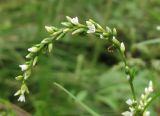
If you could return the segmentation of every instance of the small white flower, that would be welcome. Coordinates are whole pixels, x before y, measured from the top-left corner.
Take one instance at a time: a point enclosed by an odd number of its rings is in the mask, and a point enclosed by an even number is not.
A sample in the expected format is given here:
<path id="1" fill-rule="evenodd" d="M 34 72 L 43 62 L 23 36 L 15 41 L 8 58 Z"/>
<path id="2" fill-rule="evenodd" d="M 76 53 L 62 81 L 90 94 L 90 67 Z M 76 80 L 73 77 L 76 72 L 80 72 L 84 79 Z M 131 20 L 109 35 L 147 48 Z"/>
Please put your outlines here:
<path id="1" fill-rule="evenodd" d="M 18 66 L 20 67 L 22 71 L 24 71 L 28 69 L 28 65 L 24 64 Z"/>
<path id="2" fill-rule="evenodd" d="M 34 53 L 38 51 L 38 48 L 36 47 L 32 47 L 28 49 L 29 52 L 33 52 Z"/>
<path id="3" fill-rule="evenodd" d="M 144 112 L 143 116 L 150 116 L 150 112 L 149 111 L 145 111 L 147 112 Z"/>
<path id="4" fill-rule="evenodd" d="M 160 25 L 155 28 L 159 31 L 160 31 Z"/>
<path id="5" fill-rule="evenodd" d="M 25 102 L 25 97 L 23 93 L 21 96 L 20 94 L 20 98 L 19 96 L 18 101 L 23 102 Z"/>
<path id="6" fill-rule="evenodd" d="M 129 99 L 125 102 L 129 105 L 132 105 L 133 104 L 133 100 Z"/>
<path id="7" fill-rule="evenodd" d="M 86 21 L 86 22 L 88 29 L 87 33 L 94 33 L 96 30 L 95 25 L 88 21 Z"/>
<path id="8" fill-rule="evenodd" d="M 124 116 L 133 116 L 133 112 L 126 111 L 121 114 Z"/>
<path id="9" fill-rule="evenodd" d="M 75 24 L 76 25 L 79 23 L 78 18 L 79 17 L 75 17 L 71 19 L 71 23 Z"/>

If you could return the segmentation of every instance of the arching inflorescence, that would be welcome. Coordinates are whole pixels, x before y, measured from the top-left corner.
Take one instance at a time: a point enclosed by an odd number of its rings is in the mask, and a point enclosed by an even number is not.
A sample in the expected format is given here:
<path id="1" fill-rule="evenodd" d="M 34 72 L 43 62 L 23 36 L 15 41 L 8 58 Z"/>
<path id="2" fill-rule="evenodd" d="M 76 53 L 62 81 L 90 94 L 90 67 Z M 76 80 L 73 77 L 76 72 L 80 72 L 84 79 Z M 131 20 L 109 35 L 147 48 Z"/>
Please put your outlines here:
<path id="1" fill-rule="evenodd" d="M 25 95 L 30 92 L 29 91 L 26 81 L 28 80 L 32 73 L 32 68 L 36 65 L 40 54 L 44 52 L 51 52 L 53 48 L 53 42 L 54 42 L 60 39 L 65 36 L 69 31 L 70 33 L 71 31 L 72 35 L 81 33 L 92 34 L 99 37 L 101 39 L 103 39 L 110 43 L 114 45 L 115 48 L 119 51 L 121 55 L 125 66 L 125 70 L 129 84 L 131 88 L 133 99 L 131 99 L 127 100 L 127 103 L 129 106 L 130 111 L 125 111 L 127 112 L 122 113 L 122 115 L 127 116 L 133 115 L 138 113 L 141 114 L 148 114 L 148 112 L 144 112 L 144 109 L 147 104 L 151 99 L 152 98 L 148 98 L 148 97 L 153 90 L 152 87 L 152 83 L 151 81 L 149 87 L 145 89 L 145 94 L 142 94 L 141 99 L 139 102 L 137 101 L 135 93 L 133 84 L 134 74 L 132 70 L 129 66 L 126 60 L 125 53 L 125 47 L 124 43 L 116 39 L 117 32 L 115 28 L 111 29 L 110 28 L 106 26 L 105 30 L 103 27 L 102 27 L 97 23 L 91 19 L 87 20 L 85 25 L 80 23 L 77 17 L 73 18 L 66 16 L 67 20 L 66 22 L 62 22 L 63 27 L 61 28 L 60 29 L 53 26 L 45 26 L 45 27 L 47 31 L 50 35 L 50 37 L 43 39 L 40 43 L 35 45 L 28 49 L 29 53 L 26 55 L 26 59 L 27 59 L 25 63 L 18 66 L 21 68 L 22 74 L 16 77 L 16 80 L 21 81 L 22 84 L 21 85 L 20 89 L 13 95 L 18 96 L 19 96 L 18 101 L 23 102 L 25 102 Z"/>

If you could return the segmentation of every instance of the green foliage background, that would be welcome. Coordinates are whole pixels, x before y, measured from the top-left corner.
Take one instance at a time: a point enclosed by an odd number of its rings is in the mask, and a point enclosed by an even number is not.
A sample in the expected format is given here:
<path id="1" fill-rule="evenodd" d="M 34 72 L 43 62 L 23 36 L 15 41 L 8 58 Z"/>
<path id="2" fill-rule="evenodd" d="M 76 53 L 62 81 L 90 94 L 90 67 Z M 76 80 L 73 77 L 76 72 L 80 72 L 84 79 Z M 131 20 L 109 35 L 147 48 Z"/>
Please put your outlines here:
<path id="1" fill-rule="evenodd" d="M 155 30 L 160 23 L 160 0 L 4 0 L 0 0 L 0 100 L 0 110 L 3 114 L 1 115 L 17 115 L 13 112 L 17 112 L 10 103 L 15 104 L 23 109 L 32 115 L 37 116 L 89 116 L 85 110 L 65 93 L 53 84 L 55 82 L 59 83 L 73 94 L 80 100 L 96 111 L 105 116 L 119 116 L 121 112 L 127 110 L 127 106 L 124 101 L 132 95 L 124 73 L 123 65 L 119 56 L 115 51 L 111 52 L 107 51 L 109 46 L 104 39 L 101 41 L 93 36 L 82 36 L 84 35 L 74 36 L 68 35 L 54 44 L 54 49 L 52 53 L 47 55 L 42 55 L 38 65 L 34 70 L 34 75 L 32 75 L 28 82 L 30 90 L 30 95 L 27 96 L 27 103 L 18 103 L 16 97 L 13 97 L 14 92 L 19 88 L 20 84 L 14 78 L 20 71 L 18 65 L 23 63 L 25 60 L 24 56 L 27 54 L 27 49 L 33 45 L 40 42 L 43 38 L 48 36 L 48 34 L 43 27 L 46 25 L 52 25 L 60 27 L 60 23 L 64 20 L 66 15 L 73 17 L 78 16 L 80 21 L 84 23 L 90 18 L 93 19 L 103 26 L 117 27 L 119 41 L 124 41 L 126 47 L 128 59 L 130 63 L 136 70 L 136 78 L 134 83 L 136 88 L 136 94 L 139 95 L 144 91 L 144 87 L 147 86 L 149 80 L 153 80 L 155 88 L 155 91 L 159 91 L 160 73 L 160 31 Z M 151 113 L 154 115 L 160 115 L 160 109 L 159 98 L 150 108 Z M 142 43 L 149 40 L 152 42 Z M 22 114 L 27 116 L 27 113 Z"/>

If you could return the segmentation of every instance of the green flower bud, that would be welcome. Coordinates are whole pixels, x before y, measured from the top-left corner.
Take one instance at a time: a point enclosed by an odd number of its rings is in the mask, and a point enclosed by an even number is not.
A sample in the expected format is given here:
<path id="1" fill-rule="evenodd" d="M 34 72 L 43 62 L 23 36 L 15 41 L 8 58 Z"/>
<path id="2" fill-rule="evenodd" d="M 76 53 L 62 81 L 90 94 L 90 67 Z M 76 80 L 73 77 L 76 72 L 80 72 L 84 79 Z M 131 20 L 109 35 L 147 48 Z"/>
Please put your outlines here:
<path id="1" fill-rule="evenodd" d="M 51 26 L 45 26 L 45 30 L 46 28 L 47 32 L 52 33 L 55 31 L 55 27 Z"/>
<path id="2" fill-rule="evenodd" d="M 69 27 L 73 25 L 69 22 L 62 22 L 61 24 L 64 26 Z"/>
<path id="3" fill-rule="evenodd" d="M 38 52 L 39 48 L 34 46 L 28 49 L 29 52 L 34 53 Z"/>
<path id="4" fill-rule="evenodd" d="M 48 44 L 48 48 L 49 54 L 51 52 L 53 48 L 53 44 L 51 43 Z"/>
<path id="5" fill-rule="evenodd" d="M 72 35 L 79 33 L 84 32 L 84 29 L 82 28 L 80 28 L 72 32 Z"/>
<path id="6" fill-rule="evenodd" d="M 24 79 L 27 80 L 28 78 L 28 76 L 29 78 L 31 74 L 31 70 L 28 70 L 24 72 Z"/>
<path id="7" fill-rule="evenodd" d="M 23 77 L 24 76 L 20 75 L 14 78 L 17 80 L 18 80 L 18 81 L 23 79 Z"/>
<path id="8" fill-rule="evenodd" d="M 29 58 L 33 58 L 34 54 L 32 53 L 28 53 L 30 54 L 26 55 L 26 58 L 31 59 Z"/>
<path id="9" fill-rule="evenodd" d="M 106 31 L 109 33 L 111 33 L 111 29 L 107 26 L 106 27 Z"/>
<path id="10" fill-rule="evenodd" d="M 66 16 L 66 17 L 69 22 L 71 22 L 72 18 L 68 16 Z"/>
<path id="11" fill-rule="evenodd" d="M 114 36 L 117 35 L 117 31 L 114 27 L 113 29 L 113 34 Z"/>
<path id="12" fill-rule="evenodd" d="M 33 61 L 33 66 L 35 66 L 38 60 L 38 56 L 36 56 Z"/>

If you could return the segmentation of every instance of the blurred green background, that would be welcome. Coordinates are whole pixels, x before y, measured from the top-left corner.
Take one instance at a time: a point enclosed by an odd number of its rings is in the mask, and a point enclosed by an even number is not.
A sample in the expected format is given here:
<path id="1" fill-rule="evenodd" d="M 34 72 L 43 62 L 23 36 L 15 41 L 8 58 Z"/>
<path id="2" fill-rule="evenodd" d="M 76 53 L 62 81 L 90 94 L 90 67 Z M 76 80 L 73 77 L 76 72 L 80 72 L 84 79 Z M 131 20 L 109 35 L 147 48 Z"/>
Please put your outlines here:
<path id="1" fill-rule="evenodd" d="M 11 115 L 26 116 L 30 115 L 39 116 L 91 116 L 82 107 L 61 90 L 52 83 L 56 82 L 59 83 L 73 94 L 80 100 L 99 113 L 103 116 L 120 116 L 121 112 L 127 110 L 127 106 L 124 101 L 131 97 L 131 92 L 127 82 L 120 56 L 114 50 L 112 53 L 107 50 L 110 45 L 104 40 L 100 40 L 93 36 L 72 36 L 69 34 L 62 39 L 54 43 L 54 51 L 50 54 L 41 56 L 38 66 L 34 70 L 34 72 L 28 82 L 30 93 L 27 97 L 27 101 L 24 103 L 17 102 L 17 98 L 13 96 L 15 91 L 20 87 L 20 83 L 16 81 L 14 77 L 21 72 L 18 65 L 24 63 L 27 52 L 27 48 L 39 42 L 48 35 L 44 28 L 45 25 L 53 25 L 59 27 L 61 27 L 60 23 L 65 20 L 66 15 L 73 17 L 78 16 L 81 23 L 83 23 L 90 18 L 93 19 L 103 26 L 116 27 L 118 32 L 118 39 L 125 42 L 127 54 L 129 63 L 136 69 L 136 78 L 134 82 L 137 96 L 139 96 L 144 91 L 144 87 L 148 85 L 149 80 L 153 80 L 156 92 L 160 89 L 159 85 L 160 79 L 160 38 L 160 32 L 156 28 L 160 23 L 160 0 L 0 0 L 0 111 L 2 116 L 13 116 Z M 149 109 L 153 116 L 160 116 L 160 99 L 157 99 Z"/>

